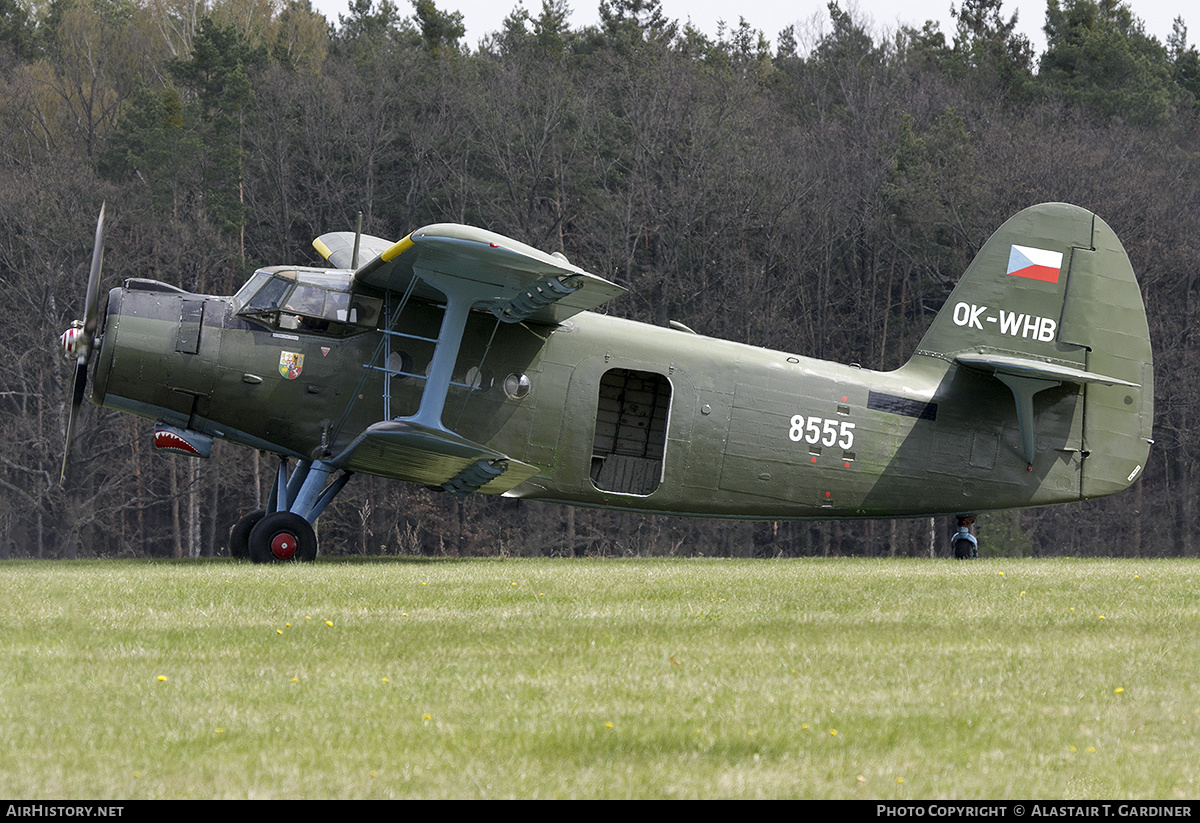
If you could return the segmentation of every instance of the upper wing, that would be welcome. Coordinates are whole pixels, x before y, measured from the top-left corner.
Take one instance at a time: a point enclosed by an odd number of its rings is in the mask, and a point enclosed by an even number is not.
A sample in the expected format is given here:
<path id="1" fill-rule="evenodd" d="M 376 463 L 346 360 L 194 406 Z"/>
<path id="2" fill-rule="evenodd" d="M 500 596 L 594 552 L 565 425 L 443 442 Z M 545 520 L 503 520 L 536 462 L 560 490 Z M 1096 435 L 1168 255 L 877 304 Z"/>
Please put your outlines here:
<path id="1" fill-rule="evenodd" d="M 469 293 L 475 298 L 473 307 L 488 310 L 506 322 L 533 321 L 554 325 L 584 310 L 590 310 L 626 292 L 625 288 L 572 265 L 560 254 L 549 254 L 493 232 L 458 224 L 435 224 L 418 230 L 383 250 L 355 272 L 356 282 L 403 293 L 416 277 L 447 295 Z"/>
<path id="2" fill-rule="evenodd" d="M 323 234 L 314 240 L 312 245 L 334 268 L 343 269 L 355 268 L 354 257 L 355 233 L 343 231 Z M 389 241 L 369 235 L 359 235 L 357 239 L 359 244 L 358 258 L 369 260 L 378 256 L 393 244 Z"/>

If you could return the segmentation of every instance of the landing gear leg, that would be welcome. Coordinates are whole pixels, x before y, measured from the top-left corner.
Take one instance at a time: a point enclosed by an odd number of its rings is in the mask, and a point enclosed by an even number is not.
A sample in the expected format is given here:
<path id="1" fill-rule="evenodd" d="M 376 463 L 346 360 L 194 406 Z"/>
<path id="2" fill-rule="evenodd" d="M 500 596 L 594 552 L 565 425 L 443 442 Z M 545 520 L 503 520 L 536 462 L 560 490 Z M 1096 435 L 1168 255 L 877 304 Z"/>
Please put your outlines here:
<path id="1" fill-rule="evenodd" d="M 978 546 L 977 539 L 969 531 L 977 516 L 971 515 L 969 516 L 958 516 L 957 521 L 957 532 L 951 541 L 954 557 L 958 559 L 975 559 L 978 555 Z"/>
<path id="2" fill-rule="evenodd" d="M 301 461 L 288 477 L 286 458 L 281 461 L 266 513 L 258 513 L 260 519 L 250 525 L 246 539 L 250 559 L 257 563 L 265 563 L 314 560 L 318 552 L 318 543 L 313 525 L 324 509 L 349 481 L 350 473 L 344 472 L 328 483 L 329 477 L 338 469 L 325 461 Z M 235 534 L 245 521 L 255 515 L 249 515 L 235 527 Z"/>

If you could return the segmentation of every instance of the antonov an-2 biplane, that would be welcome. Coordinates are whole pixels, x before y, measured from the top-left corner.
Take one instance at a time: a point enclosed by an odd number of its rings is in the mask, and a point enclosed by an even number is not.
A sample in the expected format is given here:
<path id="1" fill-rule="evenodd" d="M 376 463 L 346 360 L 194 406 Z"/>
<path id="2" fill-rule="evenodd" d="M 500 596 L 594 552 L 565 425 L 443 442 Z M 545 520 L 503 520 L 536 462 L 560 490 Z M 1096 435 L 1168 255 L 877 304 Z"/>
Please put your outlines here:
<path id="1" fill-rule="evenodd" d="M 313 523 L 355 472 L 405 480 L 456 495 L 484 493 L 655 513 L 755 519 L 957 516 L 956 557 L 976 554 L 969 521 L 977 512 L 1078 501 L 1116 493 L 1132 484 L 1145 467 L 1152 435 L 1152 356 L 1143 302 L 1126 253 L 1111 229 L 1093 213 L 1067 204 L 1043 204 L 1012 217 L 983 246 L 906 365 L 884 373 L 705 337 L 676 324 L 666 329 L 591 312 L 626 290 L 553 255 L 488 231 L 454 224 L 428 225 L 395 243 L 353 232 L 328 233 L 313 241 L 328 267 L 278 266 L 258 270 L 233 297 L 197 295 L 158 281 L 132 278 L 109 293 L 105 317 L 97 317 L 104 211 L 98 224 L 84 315 L 61 338 L 67 355 L 77 363 L 67 447 L 85 390 L 89 360 L 95 362 L 91 399 L 96 404 L 156 421 L 155 446 L 205 458 L 215 437 L 280 456 L 268 510 L 247 515 L 232 529 L 231 553 L 261 562 L 314 559 L 318 548 Z"/>

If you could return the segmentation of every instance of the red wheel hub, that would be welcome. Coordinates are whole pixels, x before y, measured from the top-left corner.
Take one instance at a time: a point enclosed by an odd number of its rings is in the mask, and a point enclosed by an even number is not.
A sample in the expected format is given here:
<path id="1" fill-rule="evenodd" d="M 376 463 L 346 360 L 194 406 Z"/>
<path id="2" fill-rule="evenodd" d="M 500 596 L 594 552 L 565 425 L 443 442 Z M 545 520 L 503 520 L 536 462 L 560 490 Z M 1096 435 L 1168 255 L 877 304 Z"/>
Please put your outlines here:
<path id="1" fill-rule="evenodd" d="M 270 545 L 272 553 L 276 558 L 284 560 L 289 559 L 295 554 L 298 542 L 296 536 L 288 532 L 283 532 L 274 536 L 271 541 Z"/>

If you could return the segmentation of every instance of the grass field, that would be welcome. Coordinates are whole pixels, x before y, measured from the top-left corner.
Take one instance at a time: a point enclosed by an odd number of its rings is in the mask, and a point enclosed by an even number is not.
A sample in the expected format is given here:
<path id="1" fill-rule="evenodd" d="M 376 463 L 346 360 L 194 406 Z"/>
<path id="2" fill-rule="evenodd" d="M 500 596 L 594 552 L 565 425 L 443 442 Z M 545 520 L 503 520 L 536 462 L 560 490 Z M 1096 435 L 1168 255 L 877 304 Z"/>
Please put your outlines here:
<path id="1" fill-rule="evenodd" d="M 263 568 L 229 562 L 5 562 L 0 570 L 0 795 L 16 798 L 759 797 L 868 798 L 1194 798 L 1200 796 L 1196 741 L 1200 732 L 1200 568 L 1196 561 L 994 560 L 969 563 L 922 560 L 388 560 Z"/>

